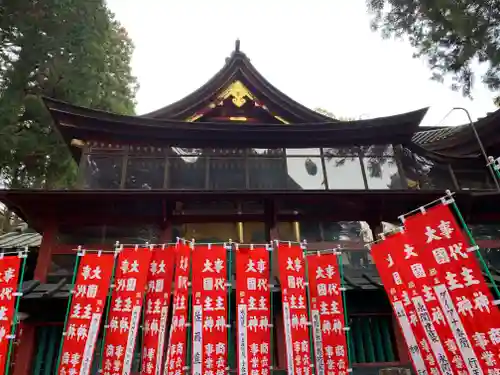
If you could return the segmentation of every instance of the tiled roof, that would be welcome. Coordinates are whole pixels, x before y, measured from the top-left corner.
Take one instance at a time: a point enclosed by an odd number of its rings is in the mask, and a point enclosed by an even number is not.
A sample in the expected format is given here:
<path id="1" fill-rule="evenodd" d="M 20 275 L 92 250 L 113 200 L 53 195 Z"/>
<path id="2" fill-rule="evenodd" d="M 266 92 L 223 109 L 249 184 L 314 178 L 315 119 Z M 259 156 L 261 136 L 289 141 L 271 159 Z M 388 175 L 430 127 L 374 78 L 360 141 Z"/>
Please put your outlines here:
<path id="1" fill-rule="evenodd" d="M 461 126 L 457 126 L 455 127 L 451 127 L 435 128 L 428 130 L 424 130 L 416 132 L 412 137 L 412 141 L 417 144 L 422 145 L 429 144 L 446 138 L 454 134 L 463 128 Z"/>
<path id="2" fill-rule="evenodd" d="M 0 249 L 7 249 L 29 247 L 39 247 L 41 243 L 42 237 L 41 235 L 35 232 L 30 232 L 24 233 L 17 231 L 15 231 L 0 235 Z"/>

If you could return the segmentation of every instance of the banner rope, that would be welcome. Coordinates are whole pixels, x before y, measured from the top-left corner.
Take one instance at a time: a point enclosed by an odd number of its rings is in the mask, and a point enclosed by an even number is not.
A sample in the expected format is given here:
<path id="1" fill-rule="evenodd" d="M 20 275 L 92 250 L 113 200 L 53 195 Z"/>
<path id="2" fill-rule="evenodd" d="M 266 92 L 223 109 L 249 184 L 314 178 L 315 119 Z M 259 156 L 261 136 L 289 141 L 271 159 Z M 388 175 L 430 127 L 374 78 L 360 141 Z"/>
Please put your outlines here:
<path id="1" fill-rule="evenodd" d="M 108 325 L 109 313 L 110 313 L 112 296 L 115 285 L 115 271 L 117 267 L 118 255 L 121 251 L 123 249 L 123 245 L 122 245 L 117 241 L 115 245 L 114 256 L 114 262 L 113 269 L 111 275 L 110 284 L 108 288 L 108 294 L 106 300 L 106 309 L 104 315 L 104 328 L 101 342 L 101 346 L 98 361 L 98 372 L 101 373 L 102 371 L 102 364 L 103 356 L 105 348 L 105 342 Z"/>
<path id="2" fill-rule="evenodd" d="M 304 241 L 300 243 L 301 245 L 303 255 L 305 276 L 306 283 L 305 284 L 305 288 L 307 304 L 307 308 L 309 317 L 308 323 L 309 343 L 309 349 L 311 361 L 309 366 L 314 369 L 311 373 L 316 373 L 315 364 L 315 355 L 313 347 L 313 340 L 312 319 L 311 302 L 310 291 L 310 287 L 308 273 L 308 266 L 306 257 L 307 251 L 307 243 L 304 239 Z M 281 241 L 286 243 L 291 241 Z"/>
<path id="3" fill-rule="evenodd" d="M 438 203 L 447 204 L 448 204 L 455 200 L 453 199 L 453 195 L 455 195 L 455 192 L 451 192 L 450 190 L 446 190 L 446 195 L 436 199 L 426 204 L 408 212 L 397 217 L 404 225 L 405 217 L 420 211 L 421 212 L 425 212 L 425 208 L 429 207 Z"/>
<path id="4" fill-rule="evenodd" d="M 348 372 L 352 371 L 352 357 L 351 336 L 349 323 L 348 316 L 347 304 L 346 295 L 346 285 L 344 277 L 344 268 L 343 264 L 341 248 L 339 247 L 336 252 L 336 256 L 339 269 L 340 278 L 341 284 L 342 299 L 344 314 L 344 318 L 345 322 L 344 324 L 344 328 L 347 350 L 348 368 Z"/>
<path id="5" fill-rule="evenodd" d="M 19 309 L 20 301 L 22 297 L 22 284 L 23 284 L 26 265 L 28 253 L 28 247 L 26 247 L 24 251 L 21 250 L 17 252 L 17 256 L 23 260 L 20 267 L 20 274 L 19 278 L 18 283 L 17 297 L 15 305 L 12 325 L 11 330 L 8 350 L 6 359 L 5 368 L 5 375 L 9 375 L 10 365 L 10 361 L 12 353 L 16 330 L 17 330 Z M 3 255 L 8 253 L 2 253 Z"/>
<path id="6" fill-rule="evenodd" d="M 56 364 L 56 371 L 60 370 L 59 369 L 60 363 L 62 355 L 62 351 L 66 335 L 67 326 L 69 319 L 71 304 L 74 292 L 74 288 L 78 271 L 79 264 L 80 262 L 80 258 L 85 255 L 85 252 L 80 245 L 78 251 L 75 262 L 72 279 L 70 286 L 68 300 L 63 328 L 62 336 L 59 348 L 58 358 Z"/>

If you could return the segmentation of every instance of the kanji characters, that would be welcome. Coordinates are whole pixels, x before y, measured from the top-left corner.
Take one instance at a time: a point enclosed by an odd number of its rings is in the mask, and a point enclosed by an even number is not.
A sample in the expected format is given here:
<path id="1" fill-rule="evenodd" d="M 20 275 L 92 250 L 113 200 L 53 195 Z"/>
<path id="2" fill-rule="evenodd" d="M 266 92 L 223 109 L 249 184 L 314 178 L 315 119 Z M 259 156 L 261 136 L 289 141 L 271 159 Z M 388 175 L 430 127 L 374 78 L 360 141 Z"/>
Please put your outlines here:
<path id="1" fill-rule="evenodd" d="M 408 244 L 405 244 L 404 247 L 404 252 L 405 254 L 404 259 L 407 260 L 413 257 L 418 257 L 418 255 L 416 252 L 414 247 Z"/>

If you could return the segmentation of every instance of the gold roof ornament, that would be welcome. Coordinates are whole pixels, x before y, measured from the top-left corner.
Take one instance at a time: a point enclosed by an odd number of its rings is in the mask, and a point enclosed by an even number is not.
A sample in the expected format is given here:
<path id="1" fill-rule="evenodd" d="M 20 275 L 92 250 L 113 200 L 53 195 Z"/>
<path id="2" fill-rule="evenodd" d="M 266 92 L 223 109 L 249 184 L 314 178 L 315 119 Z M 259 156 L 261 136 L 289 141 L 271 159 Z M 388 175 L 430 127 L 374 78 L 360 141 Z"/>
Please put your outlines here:
<path id="1" fill-rule="evenodd" d="M 218 99 L 224 100 L 232 96 L 232 101 L 234 105 L 240 108 L 247 102 L 247 98 L 253 101 L 255 98 L 248 88 L 247 88 L 241 81 L 237 80 L 232 83 L 220 94 L 219 93 Z"/>

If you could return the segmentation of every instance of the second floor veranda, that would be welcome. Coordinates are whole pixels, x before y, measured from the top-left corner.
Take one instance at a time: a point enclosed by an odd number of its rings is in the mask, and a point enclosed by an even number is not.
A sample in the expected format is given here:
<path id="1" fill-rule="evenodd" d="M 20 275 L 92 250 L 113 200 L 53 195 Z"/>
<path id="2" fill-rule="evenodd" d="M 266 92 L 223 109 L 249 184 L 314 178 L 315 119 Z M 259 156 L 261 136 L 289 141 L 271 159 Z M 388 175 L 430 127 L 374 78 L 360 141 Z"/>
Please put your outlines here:
<path id="1" fill-rule="evenodd" d="M 452 163 L 437 162 L 402 145 L 378 145 L 343 147 L 286 149 L 282 148 L 264 149 L 253 148 L 249 149 L 228 148 L 220 149 L 201 148 L 157 147 L 93 143 L 84 149 L 81 159 L 78 188 L 93 190 L 203 190 L 207 191 L 234 190 L 431 190 L 489 190 L 496 189 L 491 173 L 483 163 Z"/>

